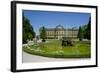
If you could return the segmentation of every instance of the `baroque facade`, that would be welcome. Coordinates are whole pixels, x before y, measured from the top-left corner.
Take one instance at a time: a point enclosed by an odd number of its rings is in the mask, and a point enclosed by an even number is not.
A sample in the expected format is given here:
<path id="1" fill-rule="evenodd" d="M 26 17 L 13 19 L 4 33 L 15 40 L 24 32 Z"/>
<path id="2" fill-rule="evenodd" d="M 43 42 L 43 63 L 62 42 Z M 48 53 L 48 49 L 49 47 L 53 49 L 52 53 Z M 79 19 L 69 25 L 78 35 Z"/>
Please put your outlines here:
<path id="1" fill-rule="evenodd" d="M 65 29 L 63 26 L 59 25 L 57 26 L 55 27 L 57 28 L 46 28 L 47 38 L 50 39 L 54 39 L 54 38 L 58 39 L 62 39 L 62 37 L 76 38 L 77 38 L 78 33 L 78 29 L 73 28 L 71 29 Z"/>

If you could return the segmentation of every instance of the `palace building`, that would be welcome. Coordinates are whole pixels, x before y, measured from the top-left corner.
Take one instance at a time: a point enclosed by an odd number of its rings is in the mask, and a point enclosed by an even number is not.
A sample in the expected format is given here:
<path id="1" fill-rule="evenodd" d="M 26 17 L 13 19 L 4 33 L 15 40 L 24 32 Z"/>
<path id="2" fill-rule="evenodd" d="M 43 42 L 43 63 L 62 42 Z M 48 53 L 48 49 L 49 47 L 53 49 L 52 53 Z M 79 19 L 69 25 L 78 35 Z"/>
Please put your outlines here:
<path id="1" fill-rule="evenodd" d="M 63 26 L 59 25 L 57 26 L 55 27 L 57 28 L 46 28 L 47 38 L 48 39 L 54 39 L 54 38 L 58 39 L 62 39 L 62 37 L 68 37 L 73 38 L 77 38 L 78 33 L 78 29 L 74 28 L 70 29 L 65 29 Z"/>

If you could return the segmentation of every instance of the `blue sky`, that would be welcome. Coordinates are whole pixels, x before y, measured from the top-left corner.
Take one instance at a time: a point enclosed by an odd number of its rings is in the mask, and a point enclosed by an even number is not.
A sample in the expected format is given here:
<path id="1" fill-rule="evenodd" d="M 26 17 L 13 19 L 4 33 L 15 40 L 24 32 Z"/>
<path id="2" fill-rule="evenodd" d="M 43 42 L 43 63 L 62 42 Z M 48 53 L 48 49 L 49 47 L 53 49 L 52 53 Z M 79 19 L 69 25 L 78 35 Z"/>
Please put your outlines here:
<path id="1" fill-rule="evenodd" d="M 39 34 L 39 28 L 43 26 L 45 26 L 45 28 L 54 28 L 58 25 L 61 25 L 65 28 L 70 28 L 74 27 L 78 28 L 79 26 L 87 24 L 89 20 L 89 18 L 91 14 L 89 13 L 83 13 L 69 12 L 62 12 L 48 11 L 43 11 L 29 10 L 23 10 L 24 16 L 29 19 L 32 26 L 33 26 L 34 30 L 36 33 L 37 34 Z"/>

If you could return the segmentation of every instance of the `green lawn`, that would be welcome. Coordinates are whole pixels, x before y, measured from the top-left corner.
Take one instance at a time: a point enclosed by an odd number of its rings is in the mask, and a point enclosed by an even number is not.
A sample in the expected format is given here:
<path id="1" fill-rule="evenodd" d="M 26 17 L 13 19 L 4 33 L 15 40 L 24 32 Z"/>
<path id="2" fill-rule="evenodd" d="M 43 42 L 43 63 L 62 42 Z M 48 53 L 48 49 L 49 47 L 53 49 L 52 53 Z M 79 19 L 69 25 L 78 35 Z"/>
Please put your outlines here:
<path id="1" fill-rule="evenodd" d="M 24 51 L 31 54 L 36 55 L 38 55 L 48 57 L 63 58 L 90 58 L 91 56 L 91 50 L 90 43 L 89 42 L 85 42 L 81 41 L 82 42 L 76 42 L 75 41 L 74 46 L 68 46 L 62 47 L 61 42 L 60 40 L 50 40 L 52 41 L 49 40 L 48 42 L 39 44 L 38 46 L 32 45 L 33 46 L 23 47 L 23 49 Z"/>

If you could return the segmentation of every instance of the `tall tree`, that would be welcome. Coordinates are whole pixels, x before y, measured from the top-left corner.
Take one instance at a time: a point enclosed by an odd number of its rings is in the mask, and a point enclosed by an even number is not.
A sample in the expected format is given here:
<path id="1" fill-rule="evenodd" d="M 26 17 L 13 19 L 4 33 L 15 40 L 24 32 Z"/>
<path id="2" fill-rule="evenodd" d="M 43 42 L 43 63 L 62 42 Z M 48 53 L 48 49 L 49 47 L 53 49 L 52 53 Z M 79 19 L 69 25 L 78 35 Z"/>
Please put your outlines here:
<path id="1" fill-rule="evenodd" d="M 89 22 L 88 22 L 86 31 L 87 33 L 86 32 L 87 36 L 86 37 L 89 41 L 91 38 L 91 18 L 89 18 Z"/>
<path id="2" fill-rule="evenodd" d="M 90 16 L 88 24 L 87 24 L 85 29 L 84 32 L 85 30 L 84 34 L 84 38 L 90 40 L 91 40 L 91 18 Z"/>
<path id="3" fill-rule="evenodd" d="M 28 40 L 32 40 L 35 36 L 35 33 L 31 24 L 30 23 L 30 22 L 27 18 L 23 16 L 23 43 L 27 43 Z"/>
<path id="4" fill-rule="evenodd" d="M 78 36 L 79 40 L 82 41 L 83 37 L 83 31 L 81 27 L 82 26 L 79 27 Z"/>
<path id="5" fill-rule="evenodd" d="M 44 26 L 40 28 L 40 38 L 41 38 L 44 43 L 47 36 L 45 27 Z"/>

